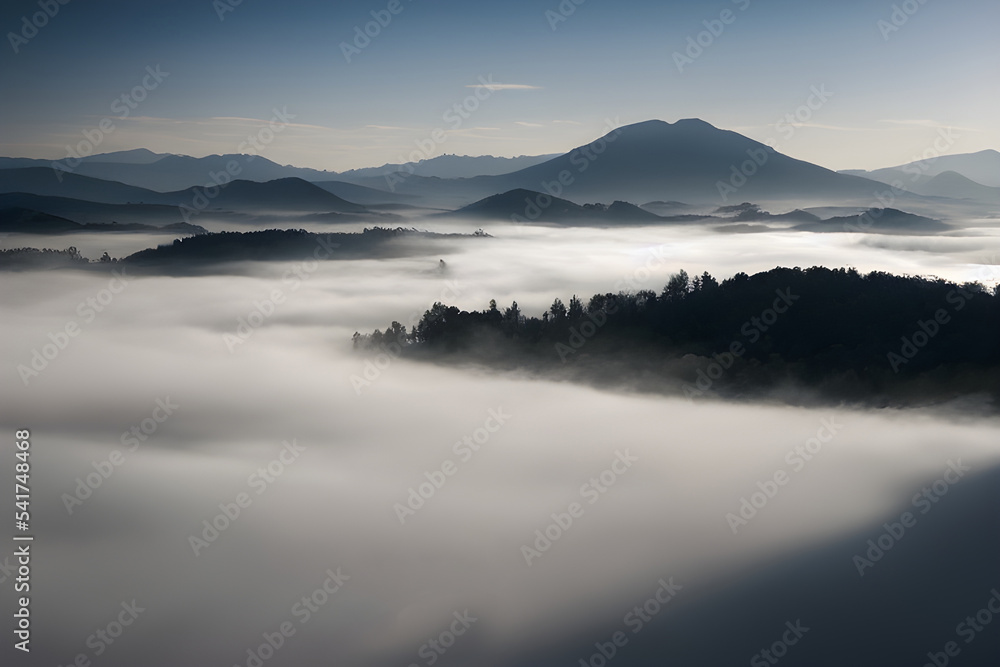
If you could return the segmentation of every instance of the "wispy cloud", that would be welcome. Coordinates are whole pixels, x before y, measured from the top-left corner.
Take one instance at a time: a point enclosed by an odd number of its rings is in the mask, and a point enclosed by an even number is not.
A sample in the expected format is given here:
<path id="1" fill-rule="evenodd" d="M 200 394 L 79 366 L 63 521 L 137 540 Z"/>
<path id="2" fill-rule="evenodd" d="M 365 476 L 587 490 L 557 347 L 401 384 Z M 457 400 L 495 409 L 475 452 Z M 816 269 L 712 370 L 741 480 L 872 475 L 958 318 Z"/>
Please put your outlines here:
<path id="1" fill-rule="evenodd" d="M 493 91 L 504 90 L 537 90 L 542 89 L 540 86 L 522 84 L 488 83 L 481 83 L 465 85 L 468 88 L 482 88 Z"/>
<path id="2" fill-rule="evenodd" d="M 934 129 L 948 129 L 961 130 L 971 132 L 978 132 L 982 131 L 981 129 L 958 126 L 928 119 L 883 119 L 878 122 L 913 127 L 922 127 Z"/>
<path id="3" fill-rule="evenodd" d="M 521 121 L 514 121 L 515 124 L 526 127 L 539 128 L 544 126 L 543 124 Z"/>
<path id="4" fill-rule="evenodd" d="M 555 124 L 564 124 L 579 125 L 577 126 L 583 125 L 583 123 L 571 120 L 553 120 L 552 122 Z"/>
<path id="5" fill-rule="evenodd" d="M 410 129 L 404 127 L 394 126 L 380 125 L 370 124 L 363 127 L 381 130 L 396 131 L 407 131 Z"/>

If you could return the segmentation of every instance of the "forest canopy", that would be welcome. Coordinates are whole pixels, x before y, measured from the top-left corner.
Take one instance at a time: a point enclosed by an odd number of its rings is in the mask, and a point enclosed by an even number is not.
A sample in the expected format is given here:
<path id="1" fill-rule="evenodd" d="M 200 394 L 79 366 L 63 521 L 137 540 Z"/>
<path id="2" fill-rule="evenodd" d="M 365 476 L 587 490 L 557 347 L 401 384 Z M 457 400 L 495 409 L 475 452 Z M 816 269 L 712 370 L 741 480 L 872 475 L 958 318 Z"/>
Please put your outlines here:
<path id="1" fill-rule="evenodd" d="M 515 302 L 501 309 L 493 300 L 484 310 L 468 311 L 436 302 L 410 330 L 398 322 L 367 335 L 354 334 L 355 347 L 365 351 L 439 360 L 470 361 L 503 368 L 570 376 L 581 380 L 682 393 L 691 398 L 712 394 L 742 396 L 795 388 L 813 390 L 828 399 L 881 404 L 935 402 L 978 393 L 1000 397 L 1000 295 L 979 283 L 956 284 L 941 279 L 818 267 L 804 268 L 777 268 L 750 276 L 742 272 L 720 282 L 707 273 L 691 277 L 684 270 L 672 276 L 662 290 L 596 294 L 585 300 L 573 295 L 565 302 L 559 297 L 539 316 L 527 316 Z"/>

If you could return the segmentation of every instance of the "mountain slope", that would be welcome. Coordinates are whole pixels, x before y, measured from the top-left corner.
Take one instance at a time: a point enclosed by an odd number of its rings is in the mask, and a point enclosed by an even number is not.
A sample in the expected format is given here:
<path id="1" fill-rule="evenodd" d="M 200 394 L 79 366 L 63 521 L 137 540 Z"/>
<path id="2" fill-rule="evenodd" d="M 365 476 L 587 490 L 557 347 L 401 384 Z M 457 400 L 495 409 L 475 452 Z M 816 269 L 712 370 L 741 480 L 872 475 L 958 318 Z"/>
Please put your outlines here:
<path id="1" fill-rule="evenodd" d="M 591 198 L 614 198 L 643 201 L 654 199 L 728 203 L 732 198 L 773 199 L 816 197 L 871 197 L 872 186 L 864 179 L 839 174 L 818 166 L 785 156 L 758 142 L 734 132 L 721 130 L 699 119 L 685 119 L 672 124 L 654 120 L 619 128 L 592 143 L 546 163 L 506 176 L 523 187 L 528 183 L 541 184 L 563 175 L 562 181 L 573 180 L 565 189 L 567 193 L 586 192 Z"/>
<path id="2" fill-rule="evenodd" d="M 236 180 L 220 188 L 208 188 L 196 187 L 174 192 L 163 193 L 162 197 L 171 202 L 196 209 L 198 201 L 207 201 L 207 210 L 220 209 L 224 210 L 261 212 L 276 211 L 310 211 L 364 213 L 366 208 L 348 201 L 313 184 L 299 178 L 284 178 L 265 182 Z M 208 194 L 215 193 L 214 197 Z"/>
<path id="3" fill-rule="evenodd" d="M 163 203 L 160 193 L 114 181 L 108 181 L 78 174 L 61 172 L 48 167 L 29 167 L 0 170 L 0 193 L 25 193 L 43 196 L 63 197 L 88 201 L 117 204 L 132 202 Z"/>
<path id="4" fill-rule="evenodd" d="M 888 182 L 902 174 L 904 182 L 921 181 L 923 177 L 933 177 L 948 171 L 953 171 L 979 184 L 991 187 L 1000 187 L 1000 152 L 990 149 L 972 153 L 943 155 L 928 159 L 866 172 L 867 177 L 882 181 Z"/>
<path id="5" fill-rule="evenodd" d="M 260 212 L 275 211 L 312 211 L 352 213 L 364 213 L 366 208 L 346 200 L 320 187 L 299 178 L 286 178 L 263 182 L 235 180 L 221 187 L 192 187 L 170 192 L 160 192 L 72 173 L 60 173 L 61 183 L 56 176 L 57 172 L 50 168 L 33 167 L 17 169 L 0 170 L 0 194 L 18 193 L 110 204 L 146 204 L 188 207 L 194 209 Z"/>
<path id="6" fill-rule="evenodd" d="M 528 189 L 516 189 L 488 197 L 445 215 L 450 217 L 477 218 L 518 222 L 559 223 L 644 223 L 662 221 L 661 217 L 630 203 L 616 200 L 611 205 L 597 204 L 579 205 L 570 201 Z"/>
<path id="7" fill-rule="evenodd" d="M 344 199 L 361 205 L 398 204 L 414 203 L 420 198 L 416 196 L 400 194 L 348 182 L 336 180 L 329 181 L 313 181 L 312 184 Z"/>
<path id="8" fill-rule="evenodd" d="M 618 128 L 589 144 L 537 165 L 505 175 L 434 181 L 410 176 L 395 185 L 397 191 L 422 194 L 430 199 L 436 197 L 466 204 L 495 193 L 519 189 L 541 191 L 576 202 L 623 200 L 631 201 L 678 200 L 694 204 L 726 204 L 751 199 L 765 201 L 803 199 L 834 201 L 854 200 L 858 203 L 871 203 L 878 188 L 868 179 L 842 174 L 777 153 L 765 145 L 734 132 L 721 130 L 701 120 L 689 119 L 670 123 L 654 120 Z"/>
<path id="9" fill-rule="evenodd" d="M 384 179 L 386 175 L 394 173 L 404 173 L 408 175 L 442 178 L 464 178 L 487 175 L 499 175 L 509 173 L 544 162 L 558 155 L 553 154 L 534 156 L 520 156 L 509 158 L 490 156 L 463 156 L 448 154 L 416 162 L 400 163 L 388 163 L 380 167 L 355 169 L 341 173 L 337 178 L 354 182 L 358 180 L 373 177 Z"/>
<path id="10" fill-rule="evenodd" d="M 161 192 L 173 191 L 220 182 L 227 178 L 263 182 L 279 179 L 295 177 L 307 180 L 328 180 L 335 176 L 334 172 L 280 165 L 262 156 L 227 154 L 197 158 L 181 155 L 167 155 L 152 163 L 140 165 L 108 162 L 86 162 L 75 168 L 74 173 L 103 179 L 116 181 Z"/>
<path id="11" fill-rule="evenodd" d="M 80 158 L 80 163 L 101 162 L 127 164 L 148 164 L 156 161 L 168 155 L 156 153 L 144 148 L 100 154 Z M 42 167 L 51 168 L 54 162 L 59 162 L 69 169 L 65 159 L 57 161 L 42 159 L 0 157 L 0 170 L 7 169 L 31 167 Z"/>
<path id="12" fill-rule="evenodd" d="M 986 186 L 972 180 L 963 175 L 953 171 L 943 171 L 917 187 L 918 191 L 922 195 L 945 197 L 960 199 L 971 199 L 984 202 L 1000 203 L 1000 188 Z"/>

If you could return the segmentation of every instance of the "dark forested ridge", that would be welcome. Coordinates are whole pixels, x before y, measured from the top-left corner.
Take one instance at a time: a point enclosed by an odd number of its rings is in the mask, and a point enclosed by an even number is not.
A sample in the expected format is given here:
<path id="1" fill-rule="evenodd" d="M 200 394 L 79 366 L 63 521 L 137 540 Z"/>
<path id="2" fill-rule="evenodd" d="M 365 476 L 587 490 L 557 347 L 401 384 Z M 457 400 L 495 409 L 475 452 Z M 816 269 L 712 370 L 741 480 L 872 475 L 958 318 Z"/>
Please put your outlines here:
<path id="1" fill-rule="evenodd" d="M 574 296 L 566 304 L 558 298 L 540 317 L 526 316 L 516 304 L 469 312 L 437 302 L 410 330 L 394 321 L 385 332 L 355 335 L 355 346 L 369 353 L 475 363 L 602 384 L 682 394 L 694 399 L 710 395 L 751 398 L 775 395 L 796 403 L 817 400 L 880 405 L 927 404 L 974 396 L 1000 397 L 1000 295 L 978 283 L 954 284 L 944 280 L 816 267 L 807 269 L 778 268 L 751 276 L 741 273 L 720 283 L 707 273 L 692 279 L 683 271 L 673 276 L 663 290 L 598 294 L 584 301 Z"/>
<path id="2" fill-rule="evenodd" d="M 481 230 L 468 234 L 443 234 L 402 227 L 393 228 L 373 227 L 360 232 L 314 233 L 299 229 L 286 230 L 274 229 L 250 232 L 228 232 L 206 233 L 179 239 L 117 259 L 106 256 L 93 262 L 83 258 L 75 248 L 64 251 L 42 251 L 32 248 L 21 248 L 0 252 L 0 270 L 22 270 L 72 267 L 85 268 L 106 263 L 122 264 L 140 272 L 172 274 L 216 272 L 223 266 L 239 262 L 266 261 L 300 261 L 398 257 L 434 254 L 447 249 L 443 242 L 465 238 L 488 238 L 489 234 Z"/>

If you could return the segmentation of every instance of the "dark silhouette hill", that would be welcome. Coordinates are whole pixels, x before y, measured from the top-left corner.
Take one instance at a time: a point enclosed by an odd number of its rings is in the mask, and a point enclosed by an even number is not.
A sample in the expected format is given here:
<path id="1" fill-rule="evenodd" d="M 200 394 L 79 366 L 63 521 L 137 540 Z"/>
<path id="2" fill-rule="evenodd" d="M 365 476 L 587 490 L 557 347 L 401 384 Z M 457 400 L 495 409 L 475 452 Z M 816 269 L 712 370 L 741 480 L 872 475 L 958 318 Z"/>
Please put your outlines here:
<path id="1" fill-rule="evenodd" d="M 95 224 L 115 222 L 164 225 L 182 221 L 182 214 L 176 205 L 152 204 L 111 204 L 61 197 L 42 196 L 22 193 L 0 194 L 0 208 L 23 208 L 73 220 L 82 224 Z M 234 217 L 230 215 L 217 215 L 217 217 Z"/>
<path id="2" fill-rule="evenodd" d="M 80 224 L 68 219 L 46 213 L 19 207 L 0 208 L 0 232 L 16 233 L 61 233 L 74 231 L 81 227 Z"/>
<path id="3" fill-rule="evenodd" d="M 720 283 L 707 273 L 693 278 L 682 272 L 673 276 L 660 294 L 650 291 L 597 294 L 585 302 L 574 297 L 565 305 L 559 299 L 541 316 L 526 316 L 515 304 L 468 312 L 436 302 L 412 331 L 400 332 L 396 325 L 356 340 L 359 346 L 377 349 L 394 341 L 415 357 L 451 363 L 471 363 L 609 386 L 684 395 L 692 399 L 712 396 L 756 400 L 767 398 L 797 404 L 840 402 L 868 406 L 918 406 L 987 396 L 991 411 L 1000 406 L 1000 291 L 972 283 L 960 285 L 937 279 L 814 267 L 809 269 L 778 268 L 751 276 L 741 273 Z"/>
<path id="4" fill-rule="evenodd" d="M 819 232 L 858 232 L 888 234 L 896 233 L 911 234 L 921 234 L 934 233 L 951 230 L 951 226 L 938 220 L 917 215 L 891 208 L 871 208 L 857 215 L 833 217 L 816 222 L 809 222 L 796 226 L 796 230 Z"/>
<path id="5" fill-rule="evenodd" d="M 442 214 L 451 217 L 501 220 L 505 221 L 570 224 L 622 223 L 645 223 L 663 221 L 662 217 L 627 202 L 615 201 L 608 205 L 597 203 L 579 205 L 573 202 L 539 192 L 523 189 L 516 189 L 488 197 L 453 212 Z"/>
<path id="6" fill-rule="evenodd" d="M 0 210 L 0 232 L 55 235 L 88 232 L 135 233 L 203 234 L 208 232 L 202 227 L 183 222 L 158 226 L 138 223 L 78 223 L 68 219 L 29 209 L 14 207 Z"/>
<path id="7" fill-rule="evenodd" d="M 448 249 L 447 242 L 471 238 L 490 238 L 485 233 L 467 234 L 442 234 L 399 227 L 395 228 L 376 227 L 357 232 L 316 234 L 299 229 L 286 230 L 272 229 L 249 232 L 218 232 L 178 239 L 172 243 L 137 252 L 120 260 L 123 264 L 144 272 L 174 275 L 239 272 L 231 266 L 239 262 L 325 260 L 435 256 Z"/>
<path id="8" fill-rule="evenodd" d="M 334 211 L 342 213 L 366 213 L 365 207 L 346 200 L 318 186 L 299 178 L 285 178 L 264 182 L 234 180 L 217 187 L 198 186 L 171 192 L 159 192 L 115 182 L 102 180 L 74 173 L 59 173 L 61 181 L 57 179 L 57 172 L 49 168 L 33 167 L 31 168 L 0 170 L 0 193 L 9 194 L 20 193 L 109 204 L 139 204 L 162 205 L 204 210 L 264 212 L 275 211 Z M 62 216 L 72 211 L 63 211 Z"/>
<path id="9" fill-rule="evenodd" d="M 274 211 L 333 211 L 343 213 L 365 213 L 367 208 L 348 201 L 322 188 L 299 178 L 283 178 L 262 183 L 244 180 L 235 180 L 219 188 L 196 187 L 176 192 L 168 192 L 160 195 L 166 200 L 179 205 L 191 206 L 199 195 L 203 195 L 208 203 L 208 209 L 261 212 Z"/>
<path id="10" fill-rule="evenodd" d="M 164 200 L 162 194 L 142 188 L 74 173 L 59 172 L 49 167 L 31 167 L 25 168 L 0 170 L 0 193 L 24 193 L 45 196 L 61 197 L 86 201 L 115 204 L 134 203 L 172 203 Z"/>

